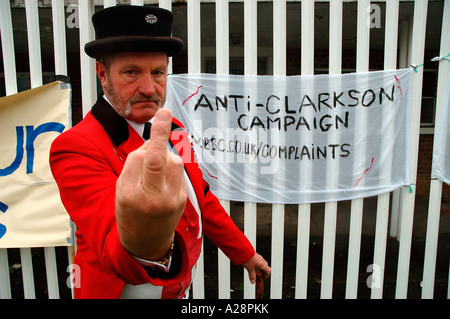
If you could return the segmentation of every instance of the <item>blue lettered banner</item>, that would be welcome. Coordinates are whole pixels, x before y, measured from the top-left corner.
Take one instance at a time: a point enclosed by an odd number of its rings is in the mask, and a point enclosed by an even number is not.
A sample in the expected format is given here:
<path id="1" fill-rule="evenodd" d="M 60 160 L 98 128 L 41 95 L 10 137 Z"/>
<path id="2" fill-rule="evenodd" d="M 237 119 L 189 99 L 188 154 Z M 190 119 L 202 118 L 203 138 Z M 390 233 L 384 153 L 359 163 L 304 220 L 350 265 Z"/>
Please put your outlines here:
<path id="1" fill-rule="evenodd" d="M 305 203 L 341 200 L 378 195 L 409 184 L 409 126 L 413 69 L 334 75 L 296 76 L 283 77 L 275 76 L 249 76 L 202 74 L 169 75 L 166 104 L 183 123 L 188 131 L 199 163 L 213 191 L 221 199 L 270 203 Z"/>
<path id="2" fill-rule="evenodd" d="M 70 244 L 71 232 L 69 217 L 60 201 L 59 192 L 50 170 L 49 163 L 49 152 L 51 144 L 58 134 L 68 128 L 71 89 L 69 84 L 57 81 L 52 83 L 16 94 L 0 98 L 0 243 L 0 248 L 61 246 Z"/>
<path id="3" fill-rule="evenodd" d="M 446 93 L 438 122 L 435 131 L 433 152 L 432 167 L 432 178 L 435 178 L 450 185 L 450 131 L 449 127 L 450 123 L 450 73 L 449 75 Z"/>

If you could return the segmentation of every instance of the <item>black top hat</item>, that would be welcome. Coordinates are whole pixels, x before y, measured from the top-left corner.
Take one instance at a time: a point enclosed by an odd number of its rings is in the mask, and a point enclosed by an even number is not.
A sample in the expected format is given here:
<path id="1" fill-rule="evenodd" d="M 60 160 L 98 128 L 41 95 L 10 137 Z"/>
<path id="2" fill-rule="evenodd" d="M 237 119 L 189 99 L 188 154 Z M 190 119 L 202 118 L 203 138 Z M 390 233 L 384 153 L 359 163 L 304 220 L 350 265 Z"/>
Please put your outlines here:
<path id="1" fill-rule="evenodd" d="M 156 7 L 134 6 L 114 6 L 96 12 L 92 17 L 96 35 L 96 40 L 90 42 L 85 45 L 85 51 L 90 57 L 97 58 L 115 53 L 126 52 L 165 52 L 171 57 L 183 49 L 183 43 L 181 39 L 171 36 L 173 21 L 173 15 L 170 11 Z"/>

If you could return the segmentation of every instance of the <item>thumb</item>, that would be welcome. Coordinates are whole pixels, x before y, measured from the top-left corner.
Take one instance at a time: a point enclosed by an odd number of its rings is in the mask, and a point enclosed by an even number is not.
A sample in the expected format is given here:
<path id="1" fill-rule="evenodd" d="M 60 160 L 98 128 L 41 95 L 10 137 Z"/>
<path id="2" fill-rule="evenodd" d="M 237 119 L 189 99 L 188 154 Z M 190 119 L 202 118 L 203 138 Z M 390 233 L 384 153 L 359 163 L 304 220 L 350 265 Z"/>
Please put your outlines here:
<path id="1" fill-rule="evenodd" d="M 256 271 L 253 269 L 249 270 L 248 271 L 249 279 L 252 285 L 253 284 L 256 282 Z"/>

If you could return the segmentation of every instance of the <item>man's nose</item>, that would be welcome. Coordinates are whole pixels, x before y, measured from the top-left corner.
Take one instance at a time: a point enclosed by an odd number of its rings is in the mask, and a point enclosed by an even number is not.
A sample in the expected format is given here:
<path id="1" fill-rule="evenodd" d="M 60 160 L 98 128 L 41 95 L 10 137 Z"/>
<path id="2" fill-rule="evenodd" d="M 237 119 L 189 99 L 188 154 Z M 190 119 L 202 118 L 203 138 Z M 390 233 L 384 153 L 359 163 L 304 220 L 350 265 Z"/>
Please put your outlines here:
<path id="1" fill-rule="evenodd" d="M 141 77 L 138 90 L 139 92 L 140 93 L 148 96 L 152 95 L 156 93 L 156 89 L 154 83 L 154 82 L 150 74 L 149 74 Z"/>

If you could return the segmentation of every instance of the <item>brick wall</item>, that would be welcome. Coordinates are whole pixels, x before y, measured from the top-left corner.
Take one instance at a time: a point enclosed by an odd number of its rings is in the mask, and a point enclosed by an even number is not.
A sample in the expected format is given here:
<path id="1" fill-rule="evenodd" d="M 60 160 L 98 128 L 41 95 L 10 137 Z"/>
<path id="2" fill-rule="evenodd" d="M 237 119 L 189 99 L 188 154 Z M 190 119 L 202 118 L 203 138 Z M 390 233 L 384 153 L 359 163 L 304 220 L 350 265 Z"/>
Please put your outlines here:
<path id="1" fill-rule="evenodd" d="M 417 176 L 416 195 L 419 197 L 429 197 L 432 160 L 433 144 L 434 135 L 430 134 L 421 134 L 419 141 L 419 154 L 418 161 Z M 443 182 L 442 198 L 447 201 L 450 200 L 450 186 L 444 183 Z"/>

